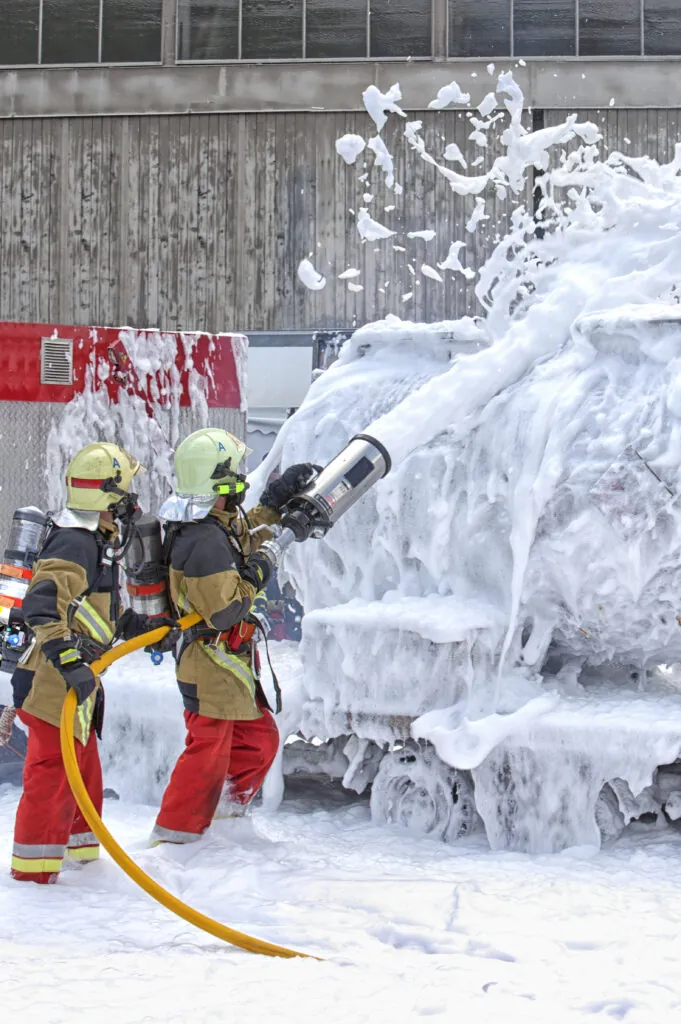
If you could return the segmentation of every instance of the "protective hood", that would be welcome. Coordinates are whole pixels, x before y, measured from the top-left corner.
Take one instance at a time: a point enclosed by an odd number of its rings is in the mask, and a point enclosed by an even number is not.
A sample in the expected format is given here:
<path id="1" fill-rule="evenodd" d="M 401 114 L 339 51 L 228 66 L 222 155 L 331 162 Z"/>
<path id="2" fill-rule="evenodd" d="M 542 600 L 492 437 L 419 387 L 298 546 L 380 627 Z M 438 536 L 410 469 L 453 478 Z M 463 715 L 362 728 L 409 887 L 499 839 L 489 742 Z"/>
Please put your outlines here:
<path id="1" fill-rule="evenodd" d="M 66 528 L 82 528 L 95 532 L 98 528 L 100 516 L 100 512 L 93 510 L 76 510 L 68 508 L 63 508 L 58 514 L 52 517 L 52 521 L 59 527 Z"/>
<path id="2" fill-rule="evenodd" d="M 160 519 L 169 522 L 189 522 L 204 519 L 208 514 L 215 503 L 217 495 L 211 496 L 201 501 L 201 497 L 193 496 L 185 497 L 174 493 L 161 506 L 158 515 Z"/>

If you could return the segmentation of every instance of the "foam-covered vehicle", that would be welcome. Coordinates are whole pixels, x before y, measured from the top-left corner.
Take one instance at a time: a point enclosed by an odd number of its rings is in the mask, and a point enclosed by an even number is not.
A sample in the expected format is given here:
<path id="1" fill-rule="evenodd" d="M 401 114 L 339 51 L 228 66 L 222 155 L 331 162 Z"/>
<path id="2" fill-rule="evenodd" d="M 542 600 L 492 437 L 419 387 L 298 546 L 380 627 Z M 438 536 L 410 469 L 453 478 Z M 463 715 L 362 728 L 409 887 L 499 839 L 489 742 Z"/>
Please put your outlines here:
<path id="1" fill-rule="evenodd" d="M 439 226 L 400 238 L 409 288 L 437 288 L 437 277 L 474 278 L 479 318 L 434 325 L 409 324 L 394 317 L 360 329 L 344 344 L 337 362 L 314 382 L 300 410 L 287 422 L 253 483 L 258 484 L 276 464 L 310 460 L 324 466 L 358 431 L 377 439 L 390 454 L 393 468 L 320 540 L 293 546 L 284 564 L 303 603 L 301 698 L 287 720 L 307 741 L 287 745 L 289 768 L 322 763 L 356 789 L 371 784 L 373 817 L 452 840 L 476 827 L 479 815 L 493 847 L 549 852 L 617 835 L 629 820 L 681 816 L 681 703 L 675 665 L 681 661 L 681 513 L 677 496 L 681 474 L 681 145 L 667 164 L 600 149 L 599 127 L 571 115 L 562 123 L 530 131 L 520 89 L 510 73 L 502 73 L 483 107 L 495 113 L 472 121 L 485 154 L 470 161 L 435 132 L 427 146 L 420 122 L 401 121 L 408 152 L 449 183 L 466 229 L 445 254 Z M 509 228 L 480 268 L 463 267 L 460 257 L 471 233 L 482 232 L 488 194 L 506 204 Z M 394 187 L 394 160 L 376 140 L 366 145 L 382 156 L 370 167 L 358 166 L 358 194 Z M 386 95 L 366 89 L 365 102 L 380 134 L 400 95 L 397 85 Z M 372 244 L 391 246 L 396 239 L 361 208 L 356 230 Z M 430 107 L 474 102 L 453 83 L 439 92 Z M 397 201 L 412 212 L 408 168 Z M 431 265 L 418 268 L 427 234 Z M 403 308 L 392 284 L 387 308 Z"/>
<path id="2" fill-rule="evenodd" d="M 681 524 L 675 491 L 681 447 L 680 409 L 681 314 L 676 307 L 645 305 L 578 317 L 550 359 L 538 359 L 469 415 L 415 449 L 321 540 L 298 545 L 285 565 L 306 606 L 302 638 L 303 692 L 297 723 L 301 740 L 286 747 L 287 770 L 326 770 L 359 791 L 371 784 L 371 810 L 376 822 L 395 822 L 451 841 L 469 832 L 482 820 L 493 847 L 551 851 L 616 835 L 630 819 L 681 812 L 681 775 L 674 762 L 681 751 L 681 703 L 669 665 L 681 660 L 679 586 L 681 582 Z M 427 327 L 391 320 L 359 330 L 345 345 L 340 360 L 316 381 L 281 442 L 282 461 L 311 458 L 323 465 L 358 431 L 370 427 L 425 385 L 464 372 L 471 360 L 494 371 L 494 346 L 483 321 L 466 320 Z"/>

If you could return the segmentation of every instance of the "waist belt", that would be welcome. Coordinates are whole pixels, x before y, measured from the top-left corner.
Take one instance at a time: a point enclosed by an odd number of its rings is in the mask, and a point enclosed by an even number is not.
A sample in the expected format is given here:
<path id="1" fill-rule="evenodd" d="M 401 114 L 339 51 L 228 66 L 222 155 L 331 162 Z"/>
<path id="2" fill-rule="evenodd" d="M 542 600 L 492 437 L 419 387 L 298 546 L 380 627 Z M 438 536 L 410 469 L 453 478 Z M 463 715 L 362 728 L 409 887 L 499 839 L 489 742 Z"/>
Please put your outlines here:
<path id="1" fill-rule="evenodd" d="M 265 630 L 256 622 L 251 623 L 244 620 L 227 631 L 220 631 L 212 629 L 204 624 L 198 624 L 190 628 L 183 633 L 183 643 L 177 656 L 178 662 L 189 645 L 196 641 L 213 644 L 224 642 L 234 653 L 244 653 L 250 649 L 252 640 L 256 630 L 260 628 L 265 645 L 266 653 L 276 695 L 276 714 L 280 713 L 282 709 L 282 696 L 278 680 L 271 661 Z M 259 671 L 256 670 L 255 677 L 259 684 Z"/>
<path id="2" fill-rule="evenodd" d="M 248 647 L 252 640 L 257 627 L 255 623 L 250 623 L 244 620 L 226 631 L 219 631 L 202 624 L 194 626 L 184 632 L 182 650 L 196 640 L 214 644 L 224 642 L 232 651 L 237 652 Z"/>

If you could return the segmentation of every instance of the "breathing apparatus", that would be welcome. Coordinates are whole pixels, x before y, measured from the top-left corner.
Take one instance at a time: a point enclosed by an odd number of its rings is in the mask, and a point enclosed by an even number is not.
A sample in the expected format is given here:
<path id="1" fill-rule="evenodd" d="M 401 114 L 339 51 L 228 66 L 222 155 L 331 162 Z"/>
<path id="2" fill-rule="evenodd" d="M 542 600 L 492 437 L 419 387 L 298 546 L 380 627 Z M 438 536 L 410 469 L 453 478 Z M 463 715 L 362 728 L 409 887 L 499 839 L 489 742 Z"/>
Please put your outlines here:
<path id="1" fill-rule="evenodd" d="M 102 566 L 112 565 L 121 561 L 132 538 L 135 524 L 141 513 L 136 494 L 127 490 L 134 476 L 145 470 L 136 459 L 119 446 L 106 442 L 97 442 L 79 451 L 69 464 L 66 475 L 67 500 L 65 508 L 55 515 L 30 507 L 18 509 L 14 514 L 6 548 L 0 568 L 0 670 L 11 673 L 31 642 L 32 634 L 23 617 L 23 602 L 33 577 L 33 567 L 53 526 L 68 528 L 83 528 L 93 532 L 97 530 L 101 512 L 108 510 L 121 526 L 121 538 L 117 542 L 104 544 L 101 551 L 100 560 Z M 76 601 L 70 611 L 71 618 L 78 610 Z"/>
<path id="2" fill-rule="evenodd" d="M 32 568 L 51 524 L 49 516 L 33 506 L 16 510 L 13 516 L 7 544 L 0 569 L 0 670 L 11 673 L 26 649 L 30 640 L 30 632 L 24 623 L 22 605 L 33 576 Z"/>

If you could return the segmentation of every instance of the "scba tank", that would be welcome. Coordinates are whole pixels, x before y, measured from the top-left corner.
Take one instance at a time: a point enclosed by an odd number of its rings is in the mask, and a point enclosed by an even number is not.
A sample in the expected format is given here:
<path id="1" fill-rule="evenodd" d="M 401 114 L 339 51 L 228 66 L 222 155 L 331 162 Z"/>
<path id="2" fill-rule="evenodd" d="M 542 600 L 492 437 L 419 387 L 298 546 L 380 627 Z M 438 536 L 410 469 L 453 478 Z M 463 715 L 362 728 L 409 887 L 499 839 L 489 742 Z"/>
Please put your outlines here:
<path id="1" fill-rule="evenodd" d="M 297 546 L 286 565 L 305 609 L 301 649 L 306 694 L 299 719 L 302 733 L 326 740 L 359 739 L 363 747 L 349 746 L 346 779 L 376 776 L 375 816 L 451 837 L 472 825 L 444 820 L 459 807 L 469 808 L 472 788 L 492 846 L 547 851 L 594 840 L 641 813 L 667 813 L 671 775 L 660 769 L 681 754 L 681 701 L 664 666 L 681 662 L 681 507 L 676 498 L 681 462 L 681 320 L 678 307 L 619 308 L 578 318 L 550 355 L 531 362 L 460 421 L 452 405 L 452 422 L 415 449 L 321 541 Z M 320 376 L 282 438 L 281 464 L 311 459 L 322 464 L 357 431 L 372 432 L 372 422 L 424 382 L 477 355 L 489 341 L 467 321 L 444 325 L 376 324 L 357 332 L 334 367 Z M 453 785 L 442 765 L 459 773 L 463 797 L 442 801 Z M 486 381 L 494 380 L 494 348 L 485 352 Z M 404 419 L 404 432 L 415 431 L 414 423 Z"/>
<path id="2" fill-rule="evenodd" d="M 132 539 L 125 552 L 123 563 L 127 580 L 127 590 L 133 610 L 149 617 L 166 616 L 170 615 L 170 604 L 168 590 L 168 572 L 163 555 L 163 539 L 160 523 L 156 517 L 148 514 L 140 517 L 135 524 Z"/>
<path id="3" fill-rule="evenodd" d="M 36 507 L 20 508 L 14 513 L 0 571 L 0 670 L 11 673 L 28 645 L 29 633 L 24 624 L 22 610 L 23 601 L 32 579 L 33 567 L 45 537 L 49 522 L 48 516 Z"/>

